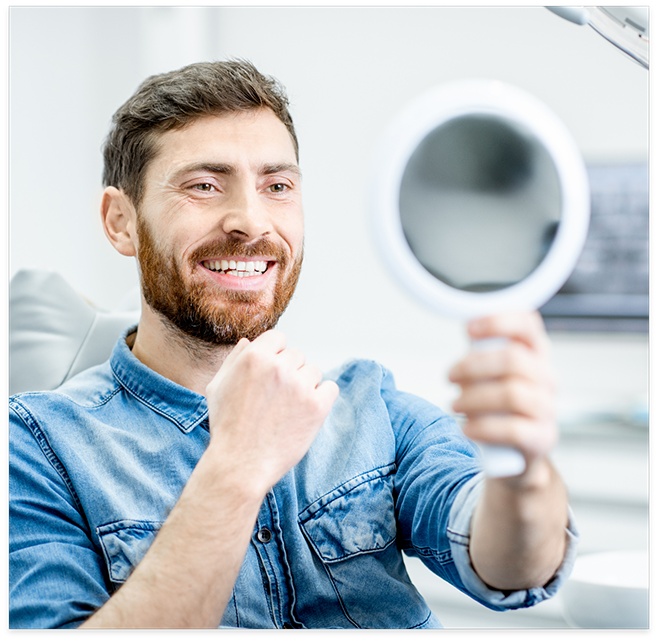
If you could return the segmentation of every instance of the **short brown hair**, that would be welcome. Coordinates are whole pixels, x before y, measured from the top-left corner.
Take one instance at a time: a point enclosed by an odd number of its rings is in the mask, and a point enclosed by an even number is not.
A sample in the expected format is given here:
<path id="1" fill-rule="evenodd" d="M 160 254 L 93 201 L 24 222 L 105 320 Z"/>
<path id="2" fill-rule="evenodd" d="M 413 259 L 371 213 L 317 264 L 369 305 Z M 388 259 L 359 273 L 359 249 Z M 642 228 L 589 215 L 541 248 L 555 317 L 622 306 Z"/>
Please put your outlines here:
<path id="1" fill-rule="evenodd" d="M 288 109 L 288 99 L 282 86 L 273 78 L 262 74 L 249 62 L 242 60 L 195 63 L 174 71 L 149 77 L 140 85 L 135 93 L 113 116 L 111 128 L 103 147 L 104 164 L 103 185 L 116 187 L 124 191 L 136 207 L 140 204 L 143 194 L 143 176 L 148 163 L 156 156 L 158 135 L 167 131 L 181 128 L 203 116 L 269 107 L 287 128 L 291 136 L 297 159 L 299 158 L 298 143 L 291 116 Z"/>

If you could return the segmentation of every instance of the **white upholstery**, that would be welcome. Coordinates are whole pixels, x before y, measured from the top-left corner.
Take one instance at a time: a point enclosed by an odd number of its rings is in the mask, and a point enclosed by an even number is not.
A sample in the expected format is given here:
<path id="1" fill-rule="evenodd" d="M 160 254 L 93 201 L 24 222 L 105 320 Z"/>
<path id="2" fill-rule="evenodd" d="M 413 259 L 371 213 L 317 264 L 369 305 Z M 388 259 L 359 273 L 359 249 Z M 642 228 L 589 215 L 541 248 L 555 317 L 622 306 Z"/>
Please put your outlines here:
<path id="1" fill-rule="evenodd" d="M 138 322 L 140 316 L 138 292 L 133 291 L 118 311 L 106 311 L 95 308 L 74 291 L 60 275 L 54 272 L 38 270 L 21 270 L 12 279 L 9 286 L 9 395 L 20 392 L 54 389 L 77 373 L 107 360 L 120 333 L 127 327 Z"/>

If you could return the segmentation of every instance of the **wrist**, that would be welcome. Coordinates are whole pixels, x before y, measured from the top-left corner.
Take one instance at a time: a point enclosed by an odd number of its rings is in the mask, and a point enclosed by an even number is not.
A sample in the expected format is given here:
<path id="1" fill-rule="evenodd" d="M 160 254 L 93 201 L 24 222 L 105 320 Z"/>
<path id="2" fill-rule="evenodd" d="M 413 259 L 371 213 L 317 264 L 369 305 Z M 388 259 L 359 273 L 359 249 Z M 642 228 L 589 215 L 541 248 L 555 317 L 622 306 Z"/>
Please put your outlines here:
<path id="1" fill-rule="evenodd" d="M 233 496 L 246 506 L 251 505 L 260 506 L 271 486 L 265 479 L 263 473 L 259 471 L 252 470 L 241 457 L 227 454 L 223 446 L 211 438 L 209 445 L 197 464 L 192 476 L 197 475 L 214 495 Z"/>
<path id="2" fill-rule="evenodd" d="M 518 525 L 534 522 L 541 519 L 544 512 L 553 508 L 562 512 L 558 506 L 565 505 L 564 512 L 566 517 L 567 492 L 563 482 L 558 473 L 547 458 L 538 458 L 528 462 L 525 473 L 516 477 L 493 479 L 487 479 L 487 496 L 501 509 L 504 505 L 506 513 L 516 520 Z"/>
<path id="3" fill-rule="evenodd" d="M 497 479 L 493 479 L 514 492 L 527 493 L 543 492 L 552 485 L 556 474 L 554 469 L 548 458 L 544 457 L 530 459 L 526 459 L 526 467 L 523 473 L 517 476 Z"/>

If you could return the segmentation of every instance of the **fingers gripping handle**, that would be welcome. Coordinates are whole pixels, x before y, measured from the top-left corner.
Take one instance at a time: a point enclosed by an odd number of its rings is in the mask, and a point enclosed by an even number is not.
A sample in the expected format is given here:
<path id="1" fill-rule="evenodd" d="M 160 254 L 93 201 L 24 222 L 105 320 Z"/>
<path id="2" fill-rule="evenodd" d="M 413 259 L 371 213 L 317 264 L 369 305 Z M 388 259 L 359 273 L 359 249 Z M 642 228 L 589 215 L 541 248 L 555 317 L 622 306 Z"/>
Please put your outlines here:
<path id="1" fill-rule="evenodd" d="M 495 478 L 510 477 L 519 475 L 525 471 L 526 465 L 525 459 L 519 451 L 511 447 L 481 443 L 477 443 L 482 453 L 484 470 L 486 475 L 491 478 Z M 493 351 L 505 348 L 510 340 L 504 337 L 496 337 L 494 338 L 482 339 L 472 342 L 472 349 L 476 351 Z"/>

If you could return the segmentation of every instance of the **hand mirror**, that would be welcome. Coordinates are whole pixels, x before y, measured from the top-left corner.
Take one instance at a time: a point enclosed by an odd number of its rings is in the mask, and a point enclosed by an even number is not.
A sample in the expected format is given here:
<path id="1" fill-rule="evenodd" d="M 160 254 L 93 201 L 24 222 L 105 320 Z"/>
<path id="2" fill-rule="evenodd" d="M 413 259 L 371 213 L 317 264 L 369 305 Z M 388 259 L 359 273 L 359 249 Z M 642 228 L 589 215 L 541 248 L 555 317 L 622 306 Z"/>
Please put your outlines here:
<path id="1" fill-rule="evenodd" d="M 497 81 L 468 80 L 439 87 L 410 104 L 387 129 L 376 154 L 371 189 L 371 212 L 376 242 L 395 279 L 416 298 L 438 312 L 466 320 L 497 313 L 538 309 L 560 289 L 574 268 L 585 241 L 589 222 L 589 188 L 585 164 L 568 130 L 544 104 L 522 90 Z M 485 469 L 490 476 L 512 476 L 526 469 L 522 455 L 511 448 L 482 446 Z"/>

